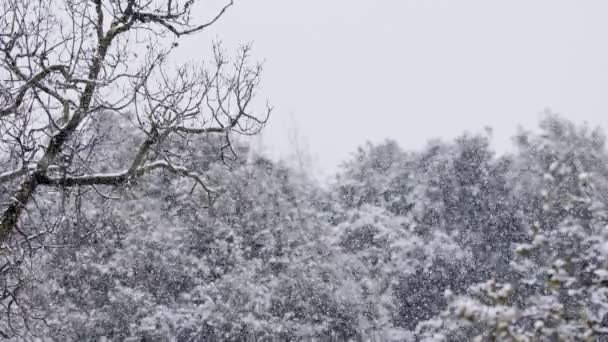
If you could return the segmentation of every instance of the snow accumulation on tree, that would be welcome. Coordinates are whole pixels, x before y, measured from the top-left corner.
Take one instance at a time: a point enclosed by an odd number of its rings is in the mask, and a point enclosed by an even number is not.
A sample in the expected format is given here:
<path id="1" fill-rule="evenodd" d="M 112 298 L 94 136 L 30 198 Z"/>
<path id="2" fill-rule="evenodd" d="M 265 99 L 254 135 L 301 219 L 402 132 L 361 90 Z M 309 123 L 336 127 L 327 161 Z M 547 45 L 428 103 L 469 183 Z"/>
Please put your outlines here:
<path id="1" fill-rule="evenodd" d="M 394 141 L 361 145 L 327 184 L 319 184 L 303 167 L 269 159 L 237 136 L 258 134 L 272 109 L 256 101 L 262 67 L 250 63 L 250 46 L 245 46 L 232 58 L 216 43 L 210 63 L 177 67 L 170 57 L 180 38 L 197 33 L 220 20 L 232 2 L 199 21 L 192 13 L 197 1 L 82 0 L 56 1 L 7 0 L 0 2 L 0 298 L 0 338 L 16 341 L 564 341 L 608 341 L 608 159 L 603 132 L 547 114 L 536 131 L 520 131 L 514 138 L 516 150 L 499 156 L 492 149 L 489 134 L 463 134 L 452 141 L 432 140 L 420 151 L 405 151 Z"/>

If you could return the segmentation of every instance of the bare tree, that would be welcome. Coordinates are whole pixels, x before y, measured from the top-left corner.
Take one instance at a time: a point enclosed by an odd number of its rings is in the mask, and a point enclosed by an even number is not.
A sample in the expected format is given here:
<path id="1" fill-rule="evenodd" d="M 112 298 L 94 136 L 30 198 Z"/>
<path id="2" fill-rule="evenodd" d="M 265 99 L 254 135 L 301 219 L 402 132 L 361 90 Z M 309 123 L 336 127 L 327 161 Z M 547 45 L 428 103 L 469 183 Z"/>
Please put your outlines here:
<path id="1" fill-rule="evenodd" d="M 16 229 L 23 211 L 39 187 L 54 187 L 119 185 L 153 170 L 161 168 L 193 179 L 206 189 L 202 177 L 180 165 L 170 153 L 155 148 L 172 135 L 205 134 L 220 134 L 226 137 L 226 148 L 230 149 L 230 133 L 256 134 L 268 118 L 270 108 L 260 117 L 248 112 L 259 82 L 260 66 L 248 65 L 249 47 L 243 47 L 231 71 L 220 48 L 215 46 L 215 61 L 211 69 L 197 66 L 182 66 L 171 70 L 166 66 L 171 52 L 177 45 L 177 38 L 199 32 L 215 22 L 233 2 L 228 3 L 215 17 L 203 24 L 191 24 L 191 12 L 195 1 L 169 1 L 113 0 L 66 1 L 61 4 L 48 0 L 37 1 L 9 0 L 1 8 L 0 63 L 3 78 L 0 87 L 0 108 L 3 169 L 0 178 L 2 184 L 18 181 L 18 185 L 2 212 L 0 224 L 0 241 L 5 242 Z M 89 132 L 91 119 L 100 113 L 110 113 L 127 119 L 147 137 L 134 147 L 132 159 L 125 169 L 99 173 L 87 156 L 101 132 Z"/>
<path id="2" fill-rule="evenodd" d="M 219 45 L 214 45 L 214 60 L 209 64 L 173 66 L 170 58 L 180 38 L 200 32 L 220 19 L 233 3 L 229 2 L 202 22 L 196 22 L 193 13 L 198 0 L 3 0 L 0 4 L 0 188 L 0 252 L 6 263 L 0 271 L 14 270 L 16 248 L 38 238 L 58 225 L 63 214 L 45 212 L 45 225 L 31 225 L 26 230 L 24 222 L 37 208 L 36 196 L 40 193 L 61 192 L 67 189 L 88 187 L 105 196 L 99 188 L 119 187 L 158 169 L 189 178 L 207 192 L 211 192 L 202 175 L 185 166 L 179 152 L 163 145 L 173 137 L 186 138 L 193 135 L 218 135 L 223 142 L 219 148 L 229 157 L 233 152 L 230 139 L 233 133 L 250 135 L 259 132 L 272 110 L 267 105 L 258 116 L 250 109 L 258 88 L 261 66 L 249 62 L 250 46 L 243 47 L 232 61 L 228 60 Z M 125 149 L 132 152 L 129 158 L 111 168 L 97 157 L 104 145 L 99 143 L 113 128 L 112 123 L 119 125 L 129 124 L 130 129 L 140 132 L 141 138 Z M 18 301 L 12 290 L 18 289 L 20 281 L 9 286 L 6 282 L 3 298 Z M 101 129 L 96 123 L 101 116 L 116 117 Z"/>

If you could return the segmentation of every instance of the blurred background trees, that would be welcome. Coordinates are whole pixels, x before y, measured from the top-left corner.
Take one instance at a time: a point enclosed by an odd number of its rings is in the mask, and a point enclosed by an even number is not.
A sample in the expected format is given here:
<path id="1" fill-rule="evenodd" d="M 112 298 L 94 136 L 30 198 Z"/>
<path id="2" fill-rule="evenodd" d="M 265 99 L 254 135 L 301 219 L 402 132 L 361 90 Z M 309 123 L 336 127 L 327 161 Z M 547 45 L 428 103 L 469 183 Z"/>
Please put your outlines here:
<path id="1" fill-rule="evenodd" d="M 171 177 L 169 170 L 147 175 L 133 184 L 119 201 L 89 191 L 73 199 L 80 209 L 71 213 L 69 224 L 44 238 L 44 247 L 34 254 L 36 276 L 23 296 L 38 315 L 19 331 L 26 336 L 46 336 L 58 340 L 154 340 L 165 341 L 305 339 L 467 341 L 477 336 L 480 340 L 596 340 L 604 337 L 607 308 L 606 293 L 606 156 L 603 133 L 547 115 L 536 132 L 521 131 L 514 139 L 517 148 L 513 153 L 497 156 L 491 147 L 488 134 L 464 134 L 451 142 L 431 141 L 424 150 L 405 152 L 392 141 L 364 145 L 346 162 L 331 183 L 323 186 L 296 168 L 268 159 L 239 141 L 233 145 L 240 158 L 227 163 L 217 151 L 218 141 L 202 136 L 194 140 L 187 166 L 207 176 L 209 186 L 217 190 L 210 203 L 204 193 L 192 193 L 189 179 Z M 178 138 L 172 148 L 189 150 Z M 128 139 L 129 133 L 120 131 L 120 139 Z"/>

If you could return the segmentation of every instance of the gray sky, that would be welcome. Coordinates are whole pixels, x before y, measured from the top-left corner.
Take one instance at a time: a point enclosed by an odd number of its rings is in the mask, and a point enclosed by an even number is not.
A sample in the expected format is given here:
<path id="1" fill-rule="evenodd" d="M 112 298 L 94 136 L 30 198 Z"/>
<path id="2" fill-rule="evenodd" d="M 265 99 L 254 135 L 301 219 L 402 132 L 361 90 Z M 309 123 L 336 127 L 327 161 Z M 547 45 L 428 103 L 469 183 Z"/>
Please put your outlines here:
<path id="1" fill-rule="evenodd" d="M 465 131 L 480 131 L 486 126 L 494 127 L 494 145 L 500 150 L 507 148 L 518 124 L 531 128 L 537 124 L 541 112 L 546 108 L 574 120 L 608 127 L 608 1 L 473 0 L 373 0 L 239 0 L 220 23 L 185 45 L 181 52 L 193 57 L 209 47 L 208 40 L 218 37 L 230 48 L 253 40 L 255 57 L 265 60 L 262 97 L 276 106 L 262 143 L 280 156 L 291 152 L 288 137 L 293 115 L 320 169 L 331 171 L 359 145 L 368 140 L 396 139 L 405 149 L 420 149 L 430 137 L 451 138 Z M 211 0 L 214 5 L 222 4 L 221 0 Z"/>

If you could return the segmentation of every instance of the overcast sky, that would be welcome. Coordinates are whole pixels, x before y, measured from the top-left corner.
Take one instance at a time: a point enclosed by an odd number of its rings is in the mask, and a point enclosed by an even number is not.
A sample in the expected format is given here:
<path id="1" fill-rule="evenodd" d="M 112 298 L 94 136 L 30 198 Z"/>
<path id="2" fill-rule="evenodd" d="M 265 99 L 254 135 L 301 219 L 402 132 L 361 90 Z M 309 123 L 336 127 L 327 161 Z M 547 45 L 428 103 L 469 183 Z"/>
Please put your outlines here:
<path id="1" fill-rule="evenodd" d="M 498 150 L 506 149 L 517 126 L 534 127 L 545 107 L 574 120 L 608 127 L 608 1 L 508 0 L 499 1 L 481 0 L 393 0 L 238 0 L 225 17 L 211 29 L 185 44 L 180 53 L 194 57 L 209 48 L 210 38 L 219 37 L 231 48 L 240 43 L 254 42 L 254 56 L 266 60 L 261 97 L 269 99 L 276 109 L 263 138 L 264 144 L 280 156 L 291 152 L 288 136 L 292 121 L 296 122 L 320 168 L 330 172 L 359 145 L 368 140 L 375 142 L 388 138 L 396 139 L 405 149 L 419 149 L 432 137 L 452 138 L 466 130 L 481 132 L 486 125 L 494 128 L 494 144 Z M 221 0 L 211 0 L 217 6 Z"/>

